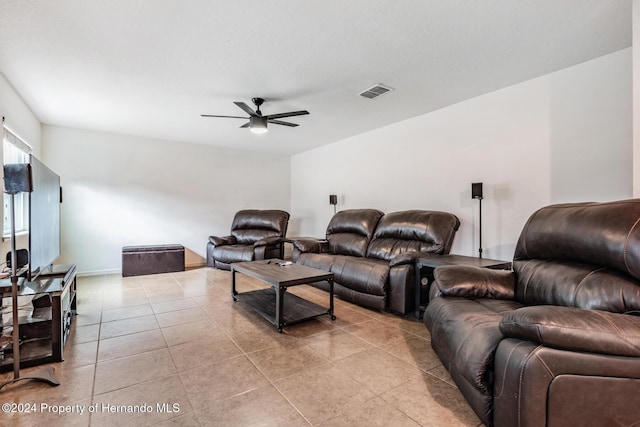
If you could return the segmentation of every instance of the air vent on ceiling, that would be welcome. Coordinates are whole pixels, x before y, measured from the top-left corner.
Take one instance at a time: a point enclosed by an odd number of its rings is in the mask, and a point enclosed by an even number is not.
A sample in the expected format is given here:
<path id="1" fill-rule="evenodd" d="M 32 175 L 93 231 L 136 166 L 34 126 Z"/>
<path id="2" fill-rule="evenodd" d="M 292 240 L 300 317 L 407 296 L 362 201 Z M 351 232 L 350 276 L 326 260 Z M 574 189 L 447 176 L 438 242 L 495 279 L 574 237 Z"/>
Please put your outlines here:
<path id="1" fill-rule="evenodd" d="M 381 84 L 377 84 L 369 88 L 359 94 L 361 96 L 369 99 L 373 99 L 385 94 L 389 92 L 394 90 L 394 89 Z"/>

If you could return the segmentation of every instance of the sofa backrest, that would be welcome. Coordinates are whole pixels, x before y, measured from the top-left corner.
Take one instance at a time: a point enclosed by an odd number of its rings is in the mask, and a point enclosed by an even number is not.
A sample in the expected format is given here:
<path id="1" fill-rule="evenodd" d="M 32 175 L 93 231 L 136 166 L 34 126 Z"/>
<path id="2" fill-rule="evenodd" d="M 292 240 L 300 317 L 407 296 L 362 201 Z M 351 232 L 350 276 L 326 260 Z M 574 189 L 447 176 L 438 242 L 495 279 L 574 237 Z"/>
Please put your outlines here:
<path id="1" fill-rule="evenodd" d="M 365 257 L 367 247 L 373 235 L 379 220 L 383 215 L 383 212 L 375 209 L 350 209 L 337 212 L 330 221 L 327 228 L 326 235 L 330 253 L 340 255 L 347 255 Z"/>
<path id="2" fill-rule="evenodd" d="M 540 209 L 529 218 L 521 234 L 516 247 L 513 268 L 517 275 L 516 298 L 527 305 L 546 304 L 605 310 L 615 312 L 640 312 L 640 199 L 606 203 L 578 203 L 553 205 Z"/>
<path id="3" fill-rule="evenodd" d="M 385 214 L 379 221 L 372 239 L 367 250 L 367 257 L 389 260 L 400 254 L 411 252 L 425 252 L 437 254 L 445 254 L 449 253 L 455 234 L 459 227 L 460 221 L 456 216 L 450 213 L 436 211 L 418 210 L 403 211 Z"/>
<path id="4" fill-rule="evenodd" d="M 272 237 L 285 237 L 289 219 L 289 213 L 281 210 L 241 210 L 236 213 L 231 228 L 231 235 L 234 236 L 239 244 L 252 244 L 261 239 Z"/>

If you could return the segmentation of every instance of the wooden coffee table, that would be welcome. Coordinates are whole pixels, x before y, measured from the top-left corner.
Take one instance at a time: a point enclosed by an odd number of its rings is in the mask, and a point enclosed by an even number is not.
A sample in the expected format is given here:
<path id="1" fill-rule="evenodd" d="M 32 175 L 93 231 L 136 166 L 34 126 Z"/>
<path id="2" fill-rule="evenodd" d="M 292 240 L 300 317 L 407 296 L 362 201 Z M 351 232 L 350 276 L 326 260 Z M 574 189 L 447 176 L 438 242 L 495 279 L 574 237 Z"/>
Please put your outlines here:
<path id="1" fill-rule="evenodd" d="M 232 296 L 234 300 L 244 303 L 261 315 L 276 327 L 281 334 L 284 327 L 328 314 L 332 320 L 336 319 L 334 312 L 334 296 L 333 273 L 301 265 L 288 263 L 284 266 L 285 261 L 277 259 L 235 263 L 231 263 L 232 281 Z M 327 281 L 329 285 L 329 308 L 323 307 L 291 293 L 285 293 L 288 287 L 319 281 Z M 269 284 L 270 288 L 240 293 L 236 292 L 236 273 L 240 273 Z"/>

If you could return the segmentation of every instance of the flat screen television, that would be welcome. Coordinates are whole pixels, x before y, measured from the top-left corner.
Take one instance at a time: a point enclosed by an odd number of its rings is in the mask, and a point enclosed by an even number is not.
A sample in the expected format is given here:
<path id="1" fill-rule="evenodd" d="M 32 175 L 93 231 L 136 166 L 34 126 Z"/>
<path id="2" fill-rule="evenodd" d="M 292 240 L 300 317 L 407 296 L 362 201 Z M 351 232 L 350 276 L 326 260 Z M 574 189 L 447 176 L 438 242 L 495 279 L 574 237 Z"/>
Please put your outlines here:
<path id="1" fill-rule="evenodd" d="M 28 280 L 35 280 L 39 274 L 43 273 L 60 255 L 61 251 L 60 228 L 60 206 L 61 200 L 60 177 L 35 157 L 30 155 L 33 190 L 29 194 L 29 265 Z"/>

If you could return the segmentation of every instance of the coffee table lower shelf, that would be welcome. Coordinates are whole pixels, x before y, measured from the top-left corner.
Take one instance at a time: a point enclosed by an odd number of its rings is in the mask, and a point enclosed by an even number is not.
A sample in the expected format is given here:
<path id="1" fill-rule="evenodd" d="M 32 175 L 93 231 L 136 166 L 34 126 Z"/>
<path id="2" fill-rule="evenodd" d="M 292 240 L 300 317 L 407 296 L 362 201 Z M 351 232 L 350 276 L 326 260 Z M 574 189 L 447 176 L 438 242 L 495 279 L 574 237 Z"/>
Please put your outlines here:
<path id="1" fill-rule="evenodd" d="M 330 309 L 309 301 L 290 293 L 283 293 L 283 306 L 282 323 L 278 325 L 278 320 L 276 314 L 276 290 L 271 288 L 239 293 L 234 296 L 234 299 L 246 305 L 264 318 L 278 328 L 279 333 L 284 327 L 312 319 L 324 315 L 330 315 L 331 319 L 335 321 L 335 317 Z"/>

